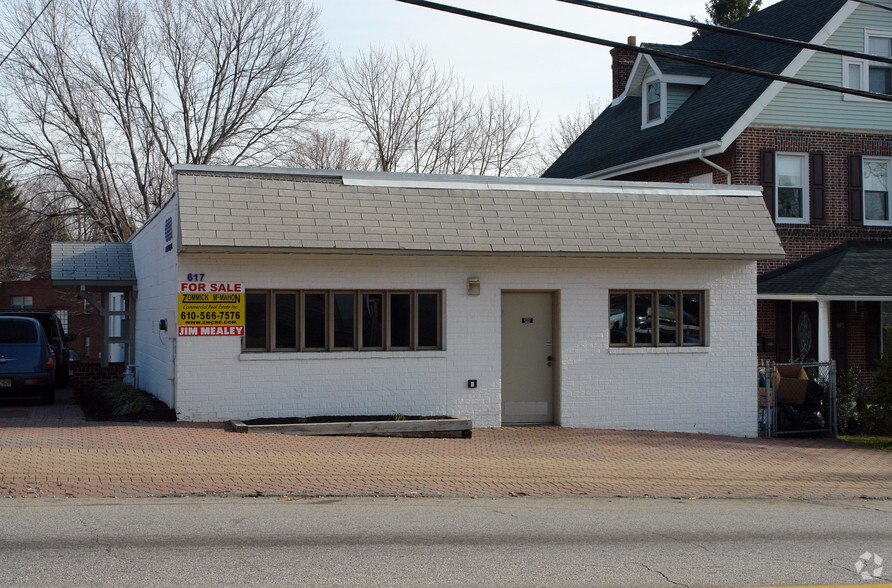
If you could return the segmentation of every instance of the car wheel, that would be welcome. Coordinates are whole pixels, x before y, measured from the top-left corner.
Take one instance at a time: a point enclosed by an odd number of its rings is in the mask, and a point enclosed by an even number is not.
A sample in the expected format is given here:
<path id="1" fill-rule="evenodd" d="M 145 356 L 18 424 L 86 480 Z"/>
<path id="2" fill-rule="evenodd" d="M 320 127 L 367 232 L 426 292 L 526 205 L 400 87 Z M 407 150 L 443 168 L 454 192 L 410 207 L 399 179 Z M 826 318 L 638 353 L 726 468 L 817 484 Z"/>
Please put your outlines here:
<path id="1" fill-rule="evenodd" d="M 51 385 L 43 392 L 42 397 L 43 404 L 48 405 L 53 405 L 55 402 L 55 388 Z"/>

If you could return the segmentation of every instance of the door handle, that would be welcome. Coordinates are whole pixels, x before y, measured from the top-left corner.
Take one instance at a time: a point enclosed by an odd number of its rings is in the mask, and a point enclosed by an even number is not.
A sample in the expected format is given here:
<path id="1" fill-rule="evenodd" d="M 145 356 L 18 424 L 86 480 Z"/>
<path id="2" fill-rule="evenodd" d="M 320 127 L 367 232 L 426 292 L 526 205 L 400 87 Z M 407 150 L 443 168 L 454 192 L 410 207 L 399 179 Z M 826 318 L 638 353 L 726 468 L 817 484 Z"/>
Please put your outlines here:
<path id="1" fill-rule="evenodd" d="M 553 360 L 553 356 L 548 356 L 547 359 L 547 367 L 551 367 L 552 365 Z"/>

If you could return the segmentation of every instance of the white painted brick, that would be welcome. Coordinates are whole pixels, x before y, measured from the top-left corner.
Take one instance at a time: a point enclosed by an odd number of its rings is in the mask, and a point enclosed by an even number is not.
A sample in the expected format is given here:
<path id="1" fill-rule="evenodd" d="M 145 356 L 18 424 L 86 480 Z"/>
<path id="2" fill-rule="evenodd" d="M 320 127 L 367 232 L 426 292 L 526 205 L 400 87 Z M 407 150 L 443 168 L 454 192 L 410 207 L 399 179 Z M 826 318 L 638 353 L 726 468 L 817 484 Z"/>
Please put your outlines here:
<path id="1" fill-rule="evenodd" d="M 755 435 L 755 299 L 755 264 L 737 261 L 604 260 L 559 258 L 373 256 L 260 254 L 218 255 L 181 254 L 178 268 L 170 269 L 170 256 L 158 258 L 161 237 L 154 229 L 138 235 L 137 273 L 140 277 L 137 362 L 143 364 L 141 382 L 168 402 L 172 394 L 166 374 L 170 351 L 149 328 L 148 316 L 175 306 L 175 283 L 190 272 L 206 272 L 206 280 L 241 282 L 248 288 L 289 289 L 444 289 L 446 350 L 437 352 L 299 354 L 272 361 L 240 360 L 240 340 L 232 337 L 185 337 L 178 340 L 176 402 L 182 418 L 195 420 L 358 413 L 454 414 L 471 418 L 476 426 L 498 426 L 501 422 L 501 375 L 500 306 L 502 289 L 556 290 L 560 303 L 558 340 L 561 358 L 556 420 L 563 426 L 662 430 L 745 435 Z M 710 347 L 703 353 L 657 352 L 628 355 L 610 353 L 607 334 L 608 290 L 612 288 L 661 288 L 708 289 Z M 482 295 L 466 296 L 466 278 L 473 275 L 482 278 Z M 478 379 L 478 389 L 467 389 L 466 379 Z"/>

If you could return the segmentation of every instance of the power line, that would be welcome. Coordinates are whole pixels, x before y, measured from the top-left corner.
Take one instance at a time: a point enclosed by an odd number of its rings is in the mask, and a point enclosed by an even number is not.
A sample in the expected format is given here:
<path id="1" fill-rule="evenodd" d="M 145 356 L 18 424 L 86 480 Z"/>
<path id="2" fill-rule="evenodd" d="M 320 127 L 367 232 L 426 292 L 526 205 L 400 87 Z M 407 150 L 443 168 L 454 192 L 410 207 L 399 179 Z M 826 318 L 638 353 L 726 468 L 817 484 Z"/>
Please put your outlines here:
<path id="1" fill-rule="evenodd" d="M 396 0 L 400 2 L 502 25 L 614 48 L 628 49 L 634 52 L 646 54 L 716 69 L 798 85 L 874 99 L 886 102 L 892 102 L 892 95 L 876 93 L 790 77 L 745 67 L 714 61 L 692 56 L 678 54 L 652 48 L 621 43 L 544 26 L 487 14 L 425 0 Z"/>
<path id="2" fill-rule="evenodd" d="M 815 51 L 891 64 L 892 58 L 869 55 L 862 53 L 829 47 L 777 36 L 703 23 L 696 23 L 688 20 L 616 6 L 588 0 L 557 0 L 561 2 L 616 13 L 674 24 L 707 31 L 716 32 L 796 47 Z M 873 4 L 865 0 L 865 4 Z"/>
<path id="3" fill-rule="evenodd" d="M 54 0 L 48 0 L 44 6 L 41 10 L 32 21 L 31 23 L 5 56 L 0 61 L 0 68 L 14 51 L 31 29 L 53 1 Z"/>

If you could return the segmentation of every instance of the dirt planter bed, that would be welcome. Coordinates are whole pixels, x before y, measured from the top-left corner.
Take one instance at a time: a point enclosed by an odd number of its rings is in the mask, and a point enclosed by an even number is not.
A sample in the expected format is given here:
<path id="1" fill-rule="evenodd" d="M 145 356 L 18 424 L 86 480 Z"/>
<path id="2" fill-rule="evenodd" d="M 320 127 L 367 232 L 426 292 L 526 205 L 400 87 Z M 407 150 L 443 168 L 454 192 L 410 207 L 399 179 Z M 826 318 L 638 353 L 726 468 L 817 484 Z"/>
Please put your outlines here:
<path id="1" fill-rule="evenodd" d="M 247 433 L 273 433 L 299 435 L 352 435 L 426 437 L 471 437 L 472 420 L 448 416 L 422 417 L 414 416 L 406 417 L 396 420 L 390 416 L 340 416 L 334 417 L 285 418 L 255 419 L 247 421 L 231 420 L 230 424 L 236 432 Z"/>

